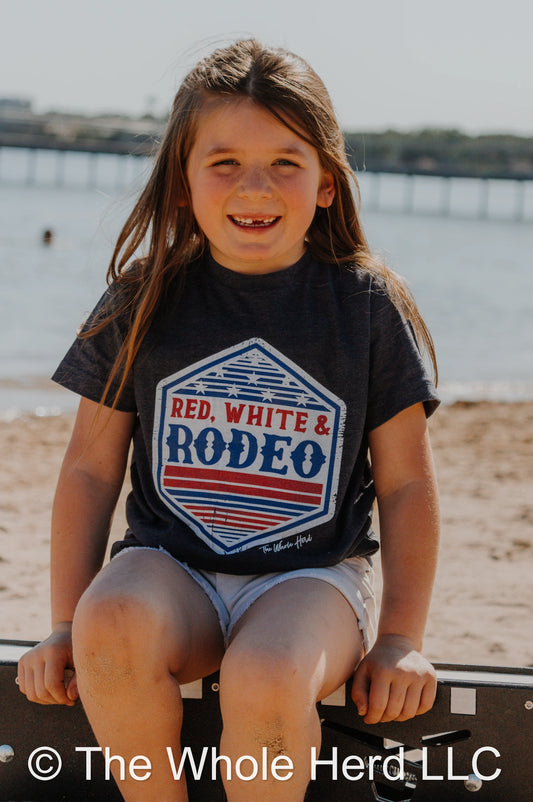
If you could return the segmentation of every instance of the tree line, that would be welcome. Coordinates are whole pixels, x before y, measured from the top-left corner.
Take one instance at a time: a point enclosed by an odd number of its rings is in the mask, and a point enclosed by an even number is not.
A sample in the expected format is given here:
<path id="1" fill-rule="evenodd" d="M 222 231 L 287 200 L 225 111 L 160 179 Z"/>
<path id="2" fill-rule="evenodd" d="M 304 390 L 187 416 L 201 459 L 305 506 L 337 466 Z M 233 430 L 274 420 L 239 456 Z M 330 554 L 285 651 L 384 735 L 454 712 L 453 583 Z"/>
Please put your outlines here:
<path id="1" fill-rule="evenodd" d="M 425 129 L 420 131 L 404 132 L 389 130 L 381 133 L 371 132 L 353 132 L 345 134 L 347 154 L 353 167 L 358 171 L 415 173 L 416 174 L 533 179 L 533 138 L 508 134 L 487 134 L 472 136 L 457 130 Z"/>

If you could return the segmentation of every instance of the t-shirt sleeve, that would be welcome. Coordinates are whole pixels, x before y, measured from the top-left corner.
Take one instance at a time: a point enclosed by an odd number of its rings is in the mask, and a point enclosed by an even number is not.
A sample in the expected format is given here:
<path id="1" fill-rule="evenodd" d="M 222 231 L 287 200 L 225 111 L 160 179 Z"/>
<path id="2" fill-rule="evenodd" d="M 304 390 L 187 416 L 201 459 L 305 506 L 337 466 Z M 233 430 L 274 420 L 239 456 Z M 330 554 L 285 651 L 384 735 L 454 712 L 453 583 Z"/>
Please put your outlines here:
<path id="1" fill-rule="evenodd" d="M 367 430 L 370 431 L 384 423 L 411 405 L 422 402 L 428 417 L 433 413 L 440 403 L 433 383 L 426 368 L 411 326 L 403 317 L 383 290 L 374 287 L 371 291 L 371 335 L 369 389 L 369 400 L 367 418 Z"/>
<path id="2" fill-rule="evenodd" d="M 117 317 L 96 334 L 87 338 L 77 337 L 52 376 L 52 380 L 72 391 L 95 402 L 100 402 L 115 361 L 124 340 L 126 324 Z M 120 411 L 135 412 L 136 407 L 131 370 L 115 407 Z M 81 332 L 87 331 L 90 327 L 101 315 L 104 309 L 112 308 L 115 297 L 113 290 L 109 288 L 101 298 L 82 327 Z M 104 403 L 111 407 L 120 382 L 119 379 L 114 379 Z"/>

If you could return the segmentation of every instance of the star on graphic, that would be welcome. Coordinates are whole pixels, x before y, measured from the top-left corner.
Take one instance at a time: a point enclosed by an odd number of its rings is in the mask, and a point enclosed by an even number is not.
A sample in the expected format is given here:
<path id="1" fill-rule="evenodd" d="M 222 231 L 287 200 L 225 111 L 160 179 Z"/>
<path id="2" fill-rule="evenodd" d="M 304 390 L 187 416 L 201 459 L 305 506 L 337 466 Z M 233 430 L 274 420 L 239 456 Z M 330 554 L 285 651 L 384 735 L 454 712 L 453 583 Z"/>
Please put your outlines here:
<path id="1" fill-rule="evenodd" d="M 282 380 L 282 383 L 281 383 L 283 387 L 287 387 L 291 386 L 292 382 L 289 375 L 287 374 L 285 374 Z"/>
<path id="2" fill-rule="evenodd" d="M 206 384 L 202 381 L 201 380 L 195 383 L 195 390 L 197 394 L 204 394 L 207 388 Z"/>
<path id="3" fill-rule="evenodd" d="M 231 387 L 230 385 L 226 390 L 228 396 L 232 396 L 237 397 L 239 393 L 239 388 L 234 383 Z"/>
<path id="4" fill-rule="evenodd" d="M 214 378 L 218 379 L 222 379 L 225 378 L 224 374 L 224 370 L 222 366 L 219 366 L 216 371 L 214 377 Z"/>
<path id="5" fill-rule="evenodd" d="M 259 380 L 255 372 L 248 376 L 248 384 L 253 384 L 257 385 Z"/>
<path id="6" fill-rule="evenodd" d="M 307 402 L 311 400 L 310 398 L 303 393 L 299 394 L 301 395 L 296 396 L 296 401 L 298 406 L 300 405 L 305 406 Z"/>
<path id="7" fill-rule="evenodd" d="M 274 398 L 274 393 L 272 389 L 273 388 L 268 388 L 261 391 L 262 399 L 264 401 L 272 401 Z"/>
<path id="8" fill-rule="evenodd" d="M 251 365 L 255 367 L 259 365 L 261 362 L 261 354 L 256 350 L 255 350 L 249 354 L 249 361 Z"/>

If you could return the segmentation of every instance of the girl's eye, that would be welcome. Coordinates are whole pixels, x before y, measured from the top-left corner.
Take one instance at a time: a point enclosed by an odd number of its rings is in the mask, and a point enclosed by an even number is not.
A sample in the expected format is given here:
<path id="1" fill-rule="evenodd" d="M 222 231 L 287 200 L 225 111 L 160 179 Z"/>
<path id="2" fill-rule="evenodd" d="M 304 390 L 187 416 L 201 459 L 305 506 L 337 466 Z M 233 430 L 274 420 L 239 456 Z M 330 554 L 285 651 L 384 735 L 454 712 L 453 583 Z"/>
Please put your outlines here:
<path id="1" fill-rule="evenodd" d="M 287 159 L 278 159 L 275 163 L 276 165 L 284 167 L 297 167 L 298 165 L 294 162 L 291 161 Z"/>
<path id="2" fill-rule="evenodd" d="M 235 159 L 231 159 L 227 158 L 229 159 L 224 159 L 217 162 L 213 164 L 214 167 L 223 166 L 227 166 L 236 165 L 237 161 Z"/>

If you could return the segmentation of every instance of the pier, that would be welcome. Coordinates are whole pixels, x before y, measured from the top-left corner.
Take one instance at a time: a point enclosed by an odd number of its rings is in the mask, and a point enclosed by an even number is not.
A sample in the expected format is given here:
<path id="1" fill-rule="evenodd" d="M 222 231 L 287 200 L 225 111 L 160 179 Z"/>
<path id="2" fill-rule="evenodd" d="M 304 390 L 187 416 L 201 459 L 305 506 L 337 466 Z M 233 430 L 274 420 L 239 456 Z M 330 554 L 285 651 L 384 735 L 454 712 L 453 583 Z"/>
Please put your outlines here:
<path id="1" fill-rule="evenodd" d="M 52 150 L 60 153 L 69 151 L 96 154 L 103 154 L 147 156 L 152 154 L 157 144 L 156 136 L 147 134 L 135 134 L 125 131 L 118 131 L 116 136 L 111 135 L 104 137 L 92 135 L 77 137 L 64 137 L 42 133 L 23 132 L 19 133 L 2 131 L 0 128 L 0 148 L 23 148 L 31 151 L 44 150 Z"/>
<path id="2" fill-rule="evenodd" d="M 117 176 L 116 185 L 121 188 L 127 186 L 124 166 L 126 158 L 147 159 L 153 154 L 161 135 L 164 124 L 155 120 L 132 120 L 114 117 L 90 118 L 74 115 L 34 115 L 29 113 L 11 117 L 0 113 L 0 182 L 6 183 L 6 170 L 3 161 L 10 150 L 24 151 L 26 155 L 24 167 L 19 167 L 15 181 L 29 186 L 50 185 L 57 187 L 69 186 L 68 154 L 84 154 L 88 160 L 84 186 L 89 189 L 98 185 L 98 167 L 105 157 L 117 157 Z M 44 161 L 50 162 L 51 157 L 55 163 L 51 171 L 48 164 L 46 180 L 39 173 L 39 166 Z"/>
<path id="3" fill-rule="evenodd" d="M 151 154 L 164 129 L 165 122 L 149 117 L 138 119 L 109 115 L 94 117 L 72 114 L 51 113 L 47 114 L 34 114 L 30 108 L 10 108 L 9 103 L 0 101 L 0 147 L 23 148 L 30 150 L 52 150 L 60 152 L 71 151 L 85 153 L 146 156 Z"/>
<path id="4" fill-rule="evenodd" d="M 470 196 L 469 211 L 464 215 L 481 219 L 489 219 L 494 217 L 494 213 L 491 209 L 491 200 L 502 193 L 503 183 L 507 184 L 506 190 L 505 213 L 496 215 L 518 222 L 533 221 L 533 180 L 529 178 L 520 178 L 498 175 L 479 177 L 462 173 L 452 174 L 418 172 L 405 172 L 381 170 L 367 170 L 363 175 L 357 174 L 359 182 L 367 184 L 366 208 L 374 212 L 387 211 L 395 211 L 407 214 L 426 212 L 446 217 L 459 215 L 459 210 L 455 200 L 459 192 L 459 183 L 466 181 L 470 184 Z M 423 208 L 422 202 L 416 202 L 419 188 L 427 178 L 436 180 L 440 186 L 433 193 L 435 197 L 430 210 Z M 395 203 L 390 200 L 390 180 L 394 176 L 398 182 Z"/>

